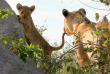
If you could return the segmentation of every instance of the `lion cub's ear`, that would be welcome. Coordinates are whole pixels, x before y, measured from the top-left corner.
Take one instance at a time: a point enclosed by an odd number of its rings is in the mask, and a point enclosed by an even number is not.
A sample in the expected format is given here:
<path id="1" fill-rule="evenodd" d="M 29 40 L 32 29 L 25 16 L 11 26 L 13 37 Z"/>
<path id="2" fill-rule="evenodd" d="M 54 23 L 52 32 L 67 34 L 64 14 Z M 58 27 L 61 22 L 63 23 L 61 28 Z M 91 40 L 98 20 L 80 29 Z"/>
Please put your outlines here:
<path id="1" fill-rule="evenodd" d="M 85 17 L 86 13 L 85 9 L 81 8 L 78 10 L 82 15 L 84 15 Z"/>
<path id="2" fill-rule="evenodd" d="M 67 9 L 63 9 L 62 12 L 62 14 L 66 17 L 69 15 L 69 11 Z"/>
<path id="3" fill-rule="evenodd" d="M 19 2 L 16 6 L 17 9 L 20 10 L 22 6 Z"/>
<path id="4" fill-rule="evenodd" d="M 34 5 L 30 7 L 31 12 L 33 12 L 35 10 L 35 6 Z"/>

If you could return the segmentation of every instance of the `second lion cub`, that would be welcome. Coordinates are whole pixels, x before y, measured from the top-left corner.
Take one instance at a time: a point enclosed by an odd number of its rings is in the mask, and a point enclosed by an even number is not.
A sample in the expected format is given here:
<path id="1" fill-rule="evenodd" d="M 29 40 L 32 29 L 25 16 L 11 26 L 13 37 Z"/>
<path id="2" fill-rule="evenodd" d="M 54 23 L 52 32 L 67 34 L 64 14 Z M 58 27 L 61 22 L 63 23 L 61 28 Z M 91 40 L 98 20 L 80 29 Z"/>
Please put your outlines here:
<path id="1" fill-rule="evenodd" d="M 35 8 L 35 6 L 27 7 L 29 6 L 22 6 L 19 2 L 16 6 L 19 13 L 19 17 L 20 15 L 19 20 L 23 25 L 24 27 L 24 32 L 27 43 L 30 45 L 31 43 L 35 45 L 39 45 L 40 47 L 44 49 L 44 57 L 47 58 L 47 55 L 51 56 L 52 51 L 55 51 L 61 49 L 64 45 L 64 37 L 65 33 L 63 33 L 62 38 L 62 44 L 58 47 L 53 47 L 49 45 L 49 44 L 42 36 L 37 30 L 34 25 L 31 15 Z"/>

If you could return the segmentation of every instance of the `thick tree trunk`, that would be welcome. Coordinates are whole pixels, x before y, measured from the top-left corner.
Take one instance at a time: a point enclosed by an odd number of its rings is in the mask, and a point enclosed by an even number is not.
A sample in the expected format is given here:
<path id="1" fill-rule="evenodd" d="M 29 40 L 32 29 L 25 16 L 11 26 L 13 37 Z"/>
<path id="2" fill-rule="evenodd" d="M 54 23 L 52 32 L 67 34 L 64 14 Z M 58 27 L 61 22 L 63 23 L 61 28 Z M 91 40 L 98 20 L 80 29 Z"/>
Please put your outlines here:
<path id="1" fill-rule="evenodd" d="M 36 68 L 36 64 L 33 62 L 29 61 L 29 60 L 28 58 L 27 63 L 25 63 L 20 59 L 19 58 L 19 57 L 12 52 L 7 50 L 6 49 L 4 45 L 3 46 L 2 42 L 0 42 L 0 74 L 45 74 Z M 20 37 L 24 39 L 25 39 L 24 36 L 24 29 L 22 25 L 22 24 L 19 23 L 17 19 L 16 14 L 8 16 L 8 18 L 6 19 L 0 19 L 0 36 L 5 36 L 16 37 Z M 4 9 L 6 8 L 13 12 L 14 14 L 14 12 L 5 0 L 0 0 L 0 9 Z M 24 43 L 25 45 L 25 42 Z"/>

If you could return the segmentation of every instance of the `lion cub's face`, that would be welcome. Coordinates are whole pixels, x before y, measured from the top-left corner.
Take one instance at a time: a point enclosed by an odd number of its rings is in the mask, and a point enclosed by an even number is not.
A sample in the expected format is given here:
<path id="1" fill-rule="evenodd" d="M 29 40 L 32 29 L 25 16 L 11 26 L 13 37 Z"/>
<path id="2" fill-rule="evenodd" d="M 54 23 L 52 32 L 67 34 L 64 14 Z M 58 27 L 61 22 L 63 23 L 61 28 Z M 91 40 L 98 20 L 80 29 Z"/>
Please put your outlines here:
<path id="1" fill-rule="evenodd" d="M 85 16 L 86 15 L 86 11 L 82 8 L 76 11 L 69 12 L 67 9 L 63 9 L 62 12 L 62 13 L 64 16 L 65 17 L 64 22 L 64 33 L 65 31 L 67 35 L 72 35 L 73 33 L 74 27 L 72 26 L 76 26 L 73 24 L 76 24 L 80 22 L 80 19 L 77 17 L 81 15 Z"/>
<path id="2" fill-rule="evenodd" d="M 25 19 L 31 16 L 31 13 L 34 11 L 35 7 L 34 5 L 30 7 L 26 6 L 22 6 L 19 2 L 16 6 L 20 16 L 21 17 Z"/>

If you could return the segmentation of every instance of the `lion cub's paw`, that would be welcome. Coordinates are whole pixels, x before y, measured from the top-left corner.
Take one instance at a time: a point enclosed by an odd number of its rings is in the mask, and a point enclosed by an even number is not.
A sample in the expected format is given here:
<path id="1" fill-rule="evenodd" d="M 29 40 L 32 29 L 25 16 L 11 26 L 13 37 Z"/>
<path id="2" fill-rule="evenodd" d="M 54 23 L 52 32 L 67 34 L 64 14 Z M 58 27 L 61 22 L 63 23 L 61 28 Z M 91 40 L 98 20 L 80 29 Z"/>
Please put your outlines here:
<path id="1" fill-rule="evenodd" d="M 21 23 L 23 23 L 23 19 L 18 15 L 17 14 L 18 21 Z"/>
<path id="2" fill-rule="evenodd" d="M 20 20 L 20 16 L 18 14 L 17 16 L 18 20 Z"/>

